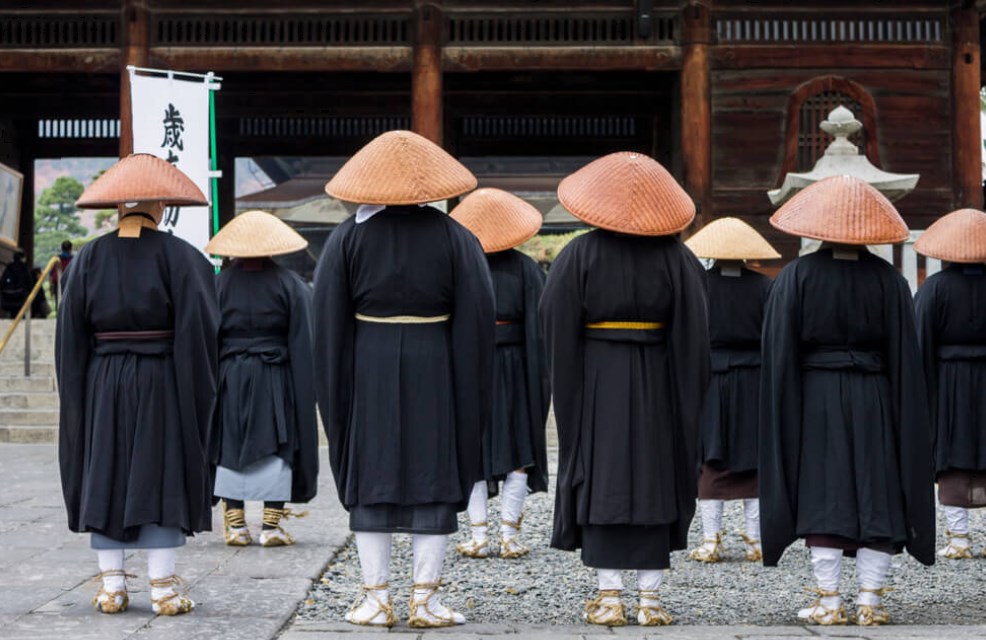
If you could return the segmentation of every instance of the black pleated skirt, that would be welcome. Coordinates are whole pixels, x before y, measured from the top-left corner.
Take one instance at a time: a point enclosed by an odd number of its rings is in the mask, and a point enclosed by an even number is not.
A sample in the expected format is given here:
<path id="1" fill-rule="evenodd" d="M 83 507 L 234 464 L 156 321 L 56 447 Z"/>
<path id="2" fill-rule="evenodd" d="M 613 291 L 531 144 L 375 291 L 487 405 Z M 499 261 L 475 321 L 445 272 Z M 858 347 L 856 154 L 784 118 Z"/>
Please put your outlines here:
<path id="1" fill-rule="evenodd" d="M 485 476 L 487 480 L 502 481 L 510 472 L 534 466 L 536 461 L 534 427 L 531 423 L 523 342 L 510 344 L 498 344 L 496 350 L 492 427 L 484 434 L 483 451 Z"/>
<path id="2" fill-rule="evenodd" d="M 640 570 L 656 570 L 670 568 L 671 534 L 670 526 L 664 525 L 649 526 L 631 525 L 588 525 L 581 527 L 582 547 L 581 555 L 583 563 L 587 566 L 603 569 Z"/>
<path id="3" fill-rule="evenodd" d="M 458 528 L 457 514 L 454 503 L 430 503 L 419 505 L 379 504 L 373 505 L 358 505 L 350 508 L 350 529 L 355 532 L 403 533 L 439 535 L 455 533 Z"/>

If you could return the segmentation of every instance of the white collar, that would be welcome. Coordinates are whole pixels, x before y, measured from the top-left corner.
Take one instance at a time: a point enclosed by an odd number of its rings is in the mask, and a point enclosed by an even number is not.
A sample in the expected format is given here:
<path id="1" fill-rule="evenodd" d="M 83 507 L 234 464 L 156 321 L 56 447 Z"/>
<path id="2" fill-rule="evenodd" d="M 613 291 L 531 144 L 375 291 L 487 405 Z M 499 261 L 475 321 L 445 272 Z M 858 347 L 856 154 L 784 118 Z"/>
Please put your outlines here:
<path id="1" fill-rule="evenodd" d="M 386 205 L 375 205 L 361 204 L 357 209 L 355 216 L 355 223 L 360 224 L 365 222 L 381 211 L 386 208 Z"/>

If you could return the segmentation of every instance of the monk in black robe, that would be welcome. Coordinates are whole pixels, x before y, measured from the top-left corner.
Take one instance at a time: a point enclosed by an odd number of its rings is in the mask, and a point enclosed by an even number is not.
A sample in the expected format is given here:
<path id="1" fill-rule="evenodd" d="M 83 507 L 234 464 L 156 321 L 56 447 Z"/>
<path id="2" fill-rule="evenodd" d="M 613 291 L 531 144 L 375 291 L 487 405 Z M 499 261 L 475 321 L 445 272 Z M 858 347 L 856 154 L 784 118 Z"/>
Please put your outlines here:
<path id="1" fill-rule="evenodd" d="M 106 172 L 84 192 L 76 206 L 101 209 L 121 205 L 119 230 L 88 243 L 76 256 L 66 278 L 57 322 L 56 359 L 60 399 L 59 456 L 62 486 L 71 531 L 92 533 L 92 546 L 98 553 L 103 584 L 92 603 L 103 613 L 123 612 L 128 604 L 123 565 L 125 549 L 147 549 L 153 612 L 170 616 L 192 610 L 193 602 L 176 591 L 175 548 L 184 544 L 186 536 L 211 529 L 211 477 L 207 455 L 216 385 L 218 312 L 213 267 L 198 250 L 179 238 L 156 230 L 165 205 L 206 204 L 198 188 L 169 163 L 149 155 L 139 154 L 124 159 Z"/>
<path id="2" fill-rule="evenodd" d="M 745 267 L 743 261 L 775 259 L 781 256 L 751 226 L 736 218 L 726 217 L 715 220 L 689 239 L 685 244 L 700 258 L 717 260 L 707 274 L 712 377 L 701 411 L 698 452 L 701 465 L 698 486 L 698 496 L 704 534 L 703 544 L 690 552 L 689 557 L 700 562 L 713 563 L 721 561 L 723 501 L 743 500 L 745 531 L 738 532 L 746 546 L 746 561 L 761 561 L 759 508 L 757 480 L 757 438 L 759 423 L 760 346 L 764 306 L 771 283 L 768 277 Z"/>
<path id="3" fill-rule="evenodd" d="M 248 546 L 253 540 L 245 521 L 244 500 L 263 500 L 264 506 L 260 545 L 267 547 L 294 545 L 294 538 L 281 527 L 281 518 L 296 515 L 284 507 L 285 502 L 306 503 L 317 493 L 318 441 L 315 408 L 311 330 L 311 289 L 298 275 L 274 262 L 270 257 L 304 250 L 308 242 L 276 217 L 256 210 L 238 214 L 206 247 L 207 253 L 236 258 L 219 276 L 219 299 L 221 312 L 219 389 L 216 436 L 212 443 L 212 461 L 217 467 L 214 495 L 224 499 L 224 541 L 231 546 Z"/>
<path id="4" fill-rule="evenodd" d="M 473 487 L 468 509 L 471 526 L 470 540 L 457 546 L 457 550 L 466 557 L 483 558 L 490 554 L 487 517 L 487 499 L 504 483 L 501 496 L 500 557 L 519 559 L 530 551 L 519 539 L 524 502 L 527 492 L 547 492 L 548 473 L 545 431 L 550 395 L 543 341 L 537 311 L 545 277 L 535 261 L 514 248 L 534 236 L 541 227 L 542 217 L 537 209 L 514 195 L 498 189 L 483 188 L 467 196 L 450 215 L 477 236 L 486 252 L 496 300 L 496 348 L 492 426 L 485 434 L 483 442 L 483 463 L 485 478 Z"/>
<path id="5" fill-rule="evenodd" d="M 674 235 L 694 219 L 694 204 L 663 167 L 649 157 L 628 152 L 602 157 L 562 181 L 558 197 L 566 208 L 582 220 L 599 228 L 576 238 L 560 253 L 549 273 L 540 308 L 548 349 L 559 441 L 559 464 L 552 547 L 567 550 L 581 549 L 584 564 L 598 568 L 600 596 L 586 604 L 586 619 L 592 624 L 625 625 L 620 569 L 637 569 L 640 592 L 637 620 L 642 625 L 670 624 L 671 618 L 658 604 L 657 593 L 672 550 L 684 548 L 695 507 L 697 419 L 708 381 L 709 350 L 704 271 L 696 258 Z"/>
<path id="6" fill-rule="evenodd" d="M 919 253 L 946 261 L 945 268 L 927 279 L 918 291 L 915 300 L 918 333 L 920 338 L 932 418 L 935 428 L 935 467 L 941 504 L 946 523 L 946 545 L 937 555 L 950 559 L 972 558 L 968 517 L 968 509 L 986 507 L 986 263 L 986 212 L 964 209 L 944 216 L 925 231 L 914 246 Z"/>
<path id="7" fill-rule="evenodd" d="M 345 618 L 355 624 L 390 626 L 395 622 L 387 586 L 392 533 L 413 533 L 414 580 L 408 625 L 416 628 L 462 624 L 465 618 L 441 604 L 437 592 L 448 534 L 457 530 L 457 512 L 465 510 L 473 485 L 482 478 L 481 438 L 490 421 L 495 322 L 492 287 L 481 246 L 471 233 L 434 207 L 418 205 L 461 194 L 476 186 L 472 174 L 433 143 L 411 132 L 393 131 L 376 138 L 353 157 L 327 185 L 327 192 L 341 199 L 364 203 L 354 216 L 332 231 L 315 272 L 315 365 L 318 402 L 329 443 L 330 461 L 341 503 L 350 512 L 350 527 L 355 532 L 365 584 L 361 599 Z"/>
<path id="8" fill-rule="evenodd" d="M 858 245 L 900 242 L 909 235 L 906 226 L 891 204 L 878 191 L 855 178 L 838 176 L 820 182 L 796 195 L 770 219 L 773 225 L 792 234 L 839 241 L 787 264 L 773 284 L 764 319 L 759 463 L 764 565 L 775 566 L 784 550 L 797 538 L 804 538 L 811 549 L 819 599 L 798 616 L 820 624 L 845 624 L 848 620 L 837 588 L 843 552 L 856 553 L 859 590 L 855 620 L 861 625 L 884 624 L 890 618 L 880 601 L 891 555 L 906 548 L 919 562 L 934 563 L 934 514 L 931 487 L 931 432 L 910 292 L 907 283 L 888 263 Z"/>

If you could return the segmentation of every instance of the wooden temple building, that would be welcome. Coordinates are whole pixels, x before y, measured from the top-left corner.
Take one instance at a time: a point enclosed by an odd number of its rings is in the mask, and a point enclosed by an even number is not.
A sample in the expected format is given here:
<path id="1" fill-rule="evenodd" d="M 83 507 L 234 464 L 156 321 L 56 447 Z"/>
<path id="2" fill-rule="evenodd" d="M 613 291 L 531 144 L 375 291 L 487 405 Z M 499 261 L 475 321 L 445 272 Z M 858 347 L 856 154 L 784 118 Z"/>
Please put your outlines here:
<path id="1" fill-rule="evenodd" d="M 912 228 L 923 229 L 936 217 L 960 206 L 983 207 L 980 118 L 982 0 L 757 0 L 0 0 L 0 161 L 26 174 L 19 242 L 30 254 L 33 235 L 32 163 L 38 158 L 112 156 L 130 151 L 127 65 L 214 73 L 224 78 L 216 98 L 219 166 L 230 177 L 237 157 L 253 157 L 275 184 L 252 204 L 299 203 L 320 193 L 330 168 L 381 131 L 409 127 L 439 142 L 475 169 L 481 183 L 533 194 L 549 194 L 562 176 L 594 157 L 620 149 L 649 153 L 673 170 L 696 201 L 703 221 L 722 215 L 741 216 L 769 235 L 789 258 L 797 254 L 797 240 L 774 233 L 765 222 L 773 209 L 766 195 L 788 172 L 809 170 L 829 142 L 817 125 L 839 103 L 851 108 L 865 127 L 858 143 L 875 165 L 892 172 L 921 174 L 916 190 L 897 203 Z M 224 218 L 235 212 L 233 179 L 223 179 L 218 193 Z"/>

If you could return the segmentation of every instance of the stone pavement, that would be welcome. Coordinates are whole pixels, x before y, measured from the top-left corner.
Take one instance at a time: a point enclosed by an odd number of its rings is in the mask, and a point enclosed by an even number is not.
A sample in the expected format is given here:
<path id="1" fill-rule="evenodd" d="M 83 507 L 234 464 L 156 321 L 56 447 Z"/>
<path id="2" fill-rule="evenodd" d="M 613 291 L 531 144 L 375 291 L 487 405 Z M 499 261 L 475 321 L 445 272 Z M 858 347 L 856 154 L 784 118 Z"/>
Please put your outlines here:
<path id="1" fill-rule="evenodd" d="M 216 533 L 194 537 L 178 555 L 178 572 L 186 578 L 198 607 L 192 614 L 173 618 L 153 616 L 150 607 L 144 554 L 136 551 L 128 556 L 127 570 L 141 577 L 131 581 L 131 606 L 126 613 L 111 616 L 95 613 L 89 602 L 98 585 L 91 579 L 98 571 L 94 554 L 88 547 L 88 537 L 67 531 L 58 478 L 55 445 L 0 445 L 0 637 L 4 640 L 84 639 L 116 640 L 193 639 L 380 640 L 385 633 L 402 640 L 432 636 L 446 640 L 549 640 L 613 637 L 695 640 L 734 639 L 794 640 L 808 638 L 959 640 L 986 638 L 986 626 L 892 626 L 872 628 L 678 626 L 645 629 L 636 626 L 614 629 L 580 626 L 547 626 L 510 624 L 475 624 L 423 633 L 401 625 L 389 631 L 352 626 L 341 622 L 292 622 L 293 613 L 335 553 L 347 543 L 347 517 L 337 502 L 329 473 L 322 472 L 319 497 L 310 505 L 311 516 L 288 522 L 300 543 L 288 549 L 227 548 Z M 252 529 L 259 529 L 260 505 L 249 503 L 248 518 Z M 222 526 L 217 511 L 214 528 Z"/>
<path id="2" fill-rule="evenodd" d="M 97 614 L 89 603 L 99 585 L 92 578 L 98 571 L 95 555 L 89 548 L 89 536 L 68 532 L 60 489 L 56 444 L 24 445 L 0 444 L 0 638 L 7 640 L 71 639 L 134 640 L 205 638 L 246 640 L 277 637 L 332 556 L 343 546 L 349 536 L 347 516 L 337 503 L 330 473 L 322 473 L 319 497 L 309 505 L 310 517 L 289 520 L 287 526 L 299 542 L 290 548 L 226 547 L 220 539 L 221 518 L 216 508 L 212 532 L 194 537 L 178 554 L 177 572 L 185 579 L 198 608 L 191 614 L 172 618 L 155 616 L 151 611 L 145 553 L 128 553 L 126 570 L 139 576 L 130 580 L 131 605 L 128 611 L 117 615 Z M 261 504 L 247 503 L 247 519 L 256 536 L 260 530 Z"/>

